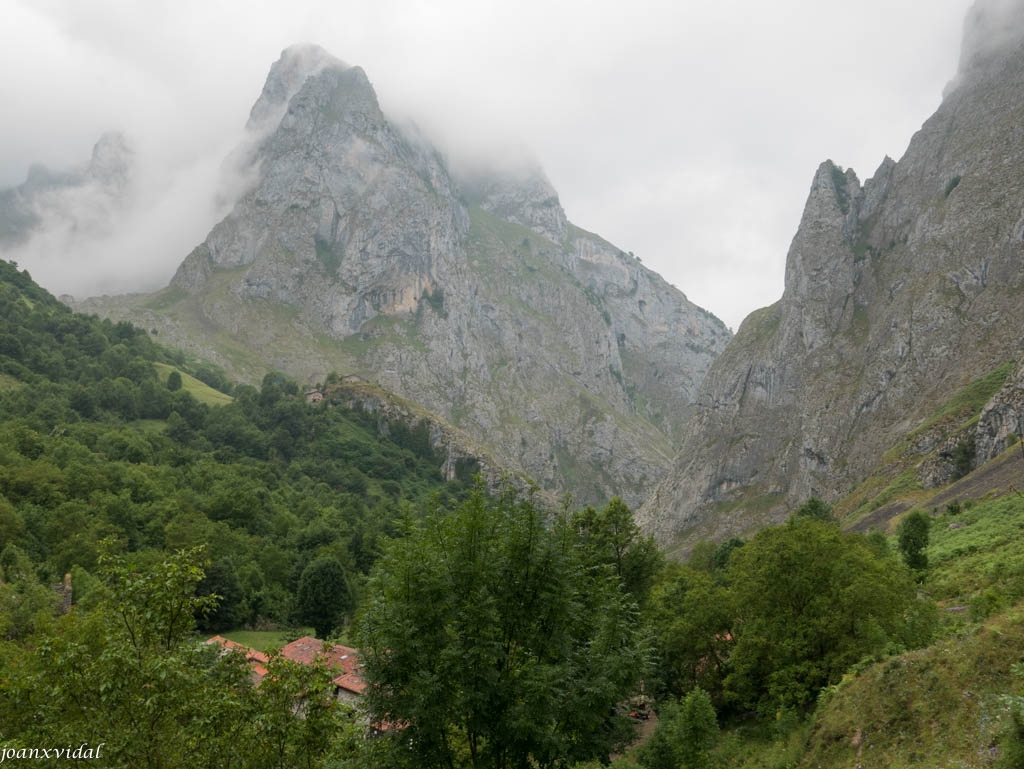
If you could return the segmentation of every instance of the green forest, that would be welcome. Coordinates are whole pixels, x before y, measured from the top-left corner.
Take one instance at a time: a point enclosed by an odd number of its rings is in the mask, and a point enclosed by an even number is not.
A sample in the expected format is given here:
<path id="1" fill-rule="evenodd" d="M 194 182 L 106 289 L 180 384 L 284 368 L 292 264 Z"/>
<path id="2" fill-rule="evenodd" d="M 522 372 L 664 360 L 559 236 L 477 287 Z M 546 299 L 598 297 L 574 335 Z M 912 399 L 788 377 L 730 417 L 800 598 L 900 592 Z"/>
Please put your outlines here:
<path id="1" fill-rule="evenodd" d="M 846 532 L 825 503 L 810 499 L 785 522 L 744 539 L 698 544 L 684 564 L 665 560 L 619 498 L 597 507 L 552 509 L 528 491 L 507 485 L 489 488 L 467 461 L 446 481 L 427 426 L 325 401 L 312 404 L 287 373 L 269 373 L 258 388 L 231 383 L 218 368 L 161 345 L 150 331 L 73 313 L 11 264 L 0 262 L 0 751 L 13 760 L 39 750 L 100 749 L 96 765 L 116 767 L 401 767 L 691 769 L 714 767 L 1024 765 L 1024 622 L 1019 603 L 1024 594 L 1024 499 L 1018 494 L 907 516 L 893 532 Z M 356 706 L 335 699 L 328 669 L 289 662 L 269 643 L 268 673 L 257 687 L 244 657 L 204 643 L 211 634 L 271 630 L 281 639 L 308 633 L 359 648 L 366 690 Z"/>

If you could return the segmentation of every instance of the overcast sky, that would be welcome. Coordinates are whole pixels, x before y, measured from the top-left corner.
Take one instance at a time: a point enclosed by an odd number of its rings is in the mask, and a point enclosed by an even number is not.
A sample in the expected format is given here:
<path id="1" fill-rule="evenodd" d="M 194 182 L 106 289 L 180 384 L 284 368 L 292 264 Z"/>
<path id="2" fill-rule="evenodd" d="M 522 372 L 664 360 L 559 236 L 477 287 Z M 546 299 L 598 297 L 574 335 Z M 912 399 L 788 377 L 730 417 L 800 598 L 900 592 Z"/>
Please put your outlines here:
<path id="1" fill-rule="evenodd" d="M 816 167 L 826 157 L 868 179 L 886 154 L 899 159 L 913 134 L 940 103 L 943 86 L 955 75 L 962 22 L 971 0 L 826 0 L 608 1 L 350 0 L 0 0 L 0 138 L 0 188 L 20 184 L 31 161 L 60 169 L 84 163 L 101 132 L 121 129 L 134 144 L 145 177 L 141 201 L 101 243 L 72 249 L 75 266 L 62 266 L 53 254 L 22 254 L 22 263 L 51 290 L 81 295 L 98 290 L 152 289 L 165 284 L 182 258 L 203 239 L 217 216 L 208 206 L 220 162 L 236 140 L 273 60 L 291 42 L 317 42 L 344 61 L 364 67 L 386 112 L 415 120 L 451 148 L 487 149 L 520 144 L 539 158 L 572 221 L 633 253 L 735 330 L 746 313 L 781 296 L 785 257 Z"/>

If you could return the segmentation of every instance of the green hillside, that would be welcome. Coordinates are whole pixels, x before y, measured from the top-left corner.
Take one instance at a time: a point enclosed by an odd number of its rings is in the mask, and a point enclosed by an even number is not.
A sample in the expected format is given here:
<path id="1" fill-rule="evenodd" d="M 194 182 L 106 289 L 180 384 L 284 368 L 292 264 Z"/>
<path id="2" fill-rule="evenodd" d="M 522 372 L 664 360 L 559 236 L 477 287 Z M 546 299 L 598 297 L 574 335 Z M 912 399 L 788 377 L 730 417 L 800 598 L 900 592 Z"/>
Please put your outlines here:
<path id="1" fill-rule="evenodd" d="M 321 557 L 341 563 L 352 598 L 343 613 L 352 616 L 363 580 L 403 505 L 437 495 L 450 500 L 464 493 L 474 469 L 466 460 L 458 479 L 447 483 L 440 472 L 445 456 L 432 448 L 426 422 L 393 420 L 357 409 L 308 403 L 296 383 L 280 373 L 266 376 L 260 388 L 232 385 L 215 369 L 155 343 L 150 335 L 125 323 L 114 324 L 71 312 L 9 263 L 0 263 L 0 535 L 0 549 L 9 559 L 26 558 L 41 584 L 56 584 L 70 571 L 84 592 L 98 563 L 102 540 L 113 540 L 118 550 L 152 560 L 158 553 L 203 544 L 211 561 L 204 589 L 223 595 L 218 610 L 200 623 L 209 631 L 237 626 L 302 622 L 296 591 L 304 568 Z M 29 630 L 16 624 L 8 631 L 16 636 Z M 178 371 L 180 386 L 168 386 L 173 373 Z"/>
<path id="2" fill-rule="evenodd" d="M 438 754 L 451 766 L 471 766 L 470 748 L 493 745 L 550 768 L 595 769 L 615 755 L 618 768 L 1011 766 L 1020 742 L 1018 663 L 1024 659 L 1024 497 L 1017 491 L 1023 459 L 1019 444 L 946 486 L 921 489 L 915 473 L 934 456 L 937 438 L 916 442 L 927 429 L 947 442 L 975 423 L 979 409 L 1007 377 L 1006 365 L 975 381 L 879 461 L 879 470 L 833 510 L 813 499 L 794 511 L 789 521 L 741 540 L 696 545 L 687 564 L 666 564 L 621 502 L 552 516 L 511 490 L 496 498 L 471 487 L 472 461 L 456 461 L 453 481 L 442 477 L 436 418 L 365 383 L 331 377 L 314 404 L 286 374 L 272 372 L 258 387 L 232 384 L 215 368 L 160 345 L 139 328 L 74 314 L 9 264 L 0 267 L 0 744 L 77 739 L 66 730 L 97 721 L 118 734 L 116 766 L 136 766 L 153 744 L 162 756 L 184 743 L 197 763 L 245 767 L 267 765 L 266 725 L 276 723 L 290 761 L 323 767 L 429 765 Z M 281 698 L 255 696 L 247 671 L 201 651 L 195 641 L 217 631 L 254 646 L 274 645 L 308 631 L 387 649 L 368 661 L 371 707 L 379 720 L 397 712 L 423 738 L 361 742 L 357 719 L 341 714 L 296 718 L 292 699 L 331 684 L 281 669 L 271 678 Z M 924 568 L 909 569 L 900 526 L 917 511 L 930 523 Z M 659 721 L 634 734 L 625 716 L 639 699 L 652 703 Z M 162 731 L 154 735 L 127 716 L 144 706 L 139 693 L 160 689 L 147 700 Z M 63 615 L 57 584 L 71 574 L 73 610 Z M 168 601 L 187 608 L 185 615 L 152 610 Z M 438 676 L 463 683 L 439 692 Z M 226 732 L 238 733 L 238 750 L 227 748 Z M 224 714 L 218 722 L 195 717 L 211 710 Z"/>

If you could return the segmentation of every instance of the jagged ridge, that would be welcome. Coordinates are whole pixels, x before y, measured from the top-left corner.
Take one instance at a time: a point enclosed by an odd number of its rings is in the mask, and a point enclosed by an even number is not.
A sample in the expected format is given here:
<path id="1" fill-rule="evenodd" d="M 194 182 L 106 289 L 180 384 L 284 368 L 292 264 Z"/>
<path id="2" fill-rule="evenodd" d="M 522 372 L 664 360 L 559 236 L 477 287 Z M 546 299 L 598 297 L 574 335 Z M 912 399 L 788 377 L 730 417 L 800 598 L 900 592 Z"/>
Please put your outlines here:
<path id="1" fill-rule="evenodd" d="M 887 158 L 862 187 L 855 174 L 826 161 L 816 172 L 801 222 L 787 258 L 785 293 L 777 304 L 751 315 L 705 379 L 674 470 L 639 511 L 642 524 L 665 541 L 727 536 L 778 520 L 795 504 L 812 494 L 833 500 L 850 490 L 876 463 L 883 452 L 928 416 L 939 402 L 977 376 L 1024 352 L 1019 330 L 1024 324 L 1024 183 L 1018 171 L 1024 151 L 1024 103 L 1019 86 L 1024 78 L 1022 3 L 978 2 L 968 17 L 961 68 L 936 114 L 925 123 L 898 164 Z M 984 29 L 1017 30 L 989 45 Z"/>
<path id="2" fill-rule="evenodd" d="M 132 319 L 252 380 L 271 366 L 316 381 L 332 371 L 362 376 L 444 417 L 493 450 L 503 464 L 522 469 L 550 491 L 572 491 L 580 501 L 600 501 L 617 493 L 636 503 L 666 471 L 693 395 L 711 361 L 731 336 L 725 326 L 622 250 L 569 223 L 551 185 L 538 168 L 482 169 L 458 179 L 427 139 L 392 124 L 382 113 L 366 74 L 312 46 L 284 51 L 250 116 L 251 137 L 244 154 L 259 165 L 255 185 L 182 264 L 169 288 L 156 297 L 112 300 L 86 305 L 91 310 Z"/>

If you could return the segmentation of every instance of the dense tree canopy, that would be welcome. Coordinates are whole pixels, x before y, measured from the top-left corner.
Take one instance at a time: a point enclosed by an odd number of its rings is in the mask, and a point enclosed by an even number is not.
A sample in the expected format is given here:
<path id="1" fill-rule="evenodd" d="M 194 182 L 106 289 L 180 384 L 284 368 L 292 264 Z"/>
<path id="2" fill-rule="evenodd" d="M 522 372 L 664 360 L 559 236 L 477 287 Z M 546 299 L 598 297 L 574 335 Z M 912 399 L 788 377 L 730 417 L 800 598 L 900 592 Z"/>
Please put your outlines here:
<path id="1" fill-rule="evenodd" d="M 783 708 L 806 709 L 823 686 L 837 681 L 852 664 L 883 649 L 888 642 L 902 642 L 907 610 L 915 600 L 914 584 L 907 571 L 891 558 L 879 558 L 864 536 L 841 533 L 837 527 L 808 516 L 794 516 L 786 526 L 765 529 L 731 556 L 727 576 L 735 612 L 725 689 L 729 699 L 740 706 L 754 708 L 769 716 Z"/>
<path id="2" fill-rule="evenodd" d="M 7 262 L 0 262 L 0 551 L 14 545 L 43 583 L 56 584 L 72 569 L 96 570 L 101 538 L 116 537 L 132 552 L 160 552 L 209 542 L 211 563 L 200 591 L 222 596 L 215 613 L 199 618 L 201 629 L 211 631 L 264 622 L 290 622 L 298 615 L 297 592 L 304 568 L 321 558 L 333 559 L 344 570 L 348 613 L 378 552 L 378 542 L 394 533 L 392 523 L 400 502 L 421 500 L 436 492 L 452 500 L 467 492 L 473 467 L 464 461 L 460 479 L 447 483 L 439 472 L 445 459 L 431 446 L 428 426 L 384 419 L 377 414 L 327 404 L 307 405 L 296 383 L 277 371 L 264 377 L 261 389 L 229 385 L 222 373 L 157 344 L 140 328 L 75 314 Z M 7 585 L 0 592 L 19 609 L 8 617 L 10 636 L 29 628 L 33 590 Z M 234 402 L 213 406 L 195 399 L 196 377 L 234 395 Z"/>
<path id="3" fill-rule="evenodd" d="M 367 703 L 374 718 L 404 725 L 392 747 L 397 764 L 425 767 L 553 767 L 596 756 L 608 756 L 623 723 L 611 715 L 613 705 L 628 693 L 643 670 L 645 657 L 634 604 L 613 572 L 586 564 L 587 553 L 573 529 L 560 520 L 549 521 L 535 505 L 506 494 L 494 499 L 479 490 L 454 509 L 434 507 L 419 525 L 408 521 L 405 536 L 394 542 L 375 569 L 362 612 L 360 637 L 368 682 Z"/>
<path id="4" fill-rule="evenodd" d="M 271 659 L 263 687 L 253 687 L 250 670 L 242 655 L 224 653 L 195 639 L 193 617 L 215 603 L 211 597 L 196 597 L 195 588 L 203 577 L 198 551 L 181 552 L 146 566 L 112 553 L 101 558 L 99 592 L 88 611 L 75 610 L 38 630 L 30 645 L 5 644 L 0 650 L 0 743 L 11 746 L 103 745 L 101 766 L 148 769 L 194 766 L 243 769 L 325 766 L 355 749 L 358 728 L 351 712 L 334 702 L 330 673 L 325 667 L 300 665 L 278 658 Z"/>

